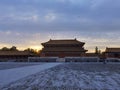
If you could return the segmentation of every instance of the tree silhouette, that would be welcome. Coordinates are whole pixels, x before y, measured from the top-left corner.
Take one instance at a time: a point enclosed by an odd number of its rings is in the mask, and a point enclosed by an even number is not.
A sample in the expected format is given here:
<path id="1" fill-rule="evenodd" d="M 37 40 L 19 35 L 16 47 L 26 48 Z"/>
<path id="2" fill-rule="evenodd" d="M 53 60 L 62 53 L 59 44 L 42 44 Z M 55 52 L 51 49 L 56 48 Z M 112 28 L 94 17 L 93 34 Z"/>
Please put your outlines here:
<path id="1" fill-rule="evenodd" d="M 4 47 L 0 50 L 3 51 L 9 51 L 9 48 L 5 47 Z"/>
<path id="2" fill-rule="evenodd" d="M 17 51 L 19 50 L 15 47 L 17 46 L 13 46 L 10 48 L 4 47 L 0 49 L 2 51 Z"/>
<path id="3" fill-rule="evenodd" d="M 37 54 L 37 51 L 36 50 L 31 48 L 28 48 L 23 51 L 27 51 L 34 54 Z"/>
<path id="4" fill-rule="evenodd" d="M 10 49 L 10 51 L 18 51 L 16 46 L 12 46 Z"/>
<path id="5" fill-rule="evenodd" d="M 99 52 L 97 45 L 95 49 L 95 54 L 98 54 Z"/>

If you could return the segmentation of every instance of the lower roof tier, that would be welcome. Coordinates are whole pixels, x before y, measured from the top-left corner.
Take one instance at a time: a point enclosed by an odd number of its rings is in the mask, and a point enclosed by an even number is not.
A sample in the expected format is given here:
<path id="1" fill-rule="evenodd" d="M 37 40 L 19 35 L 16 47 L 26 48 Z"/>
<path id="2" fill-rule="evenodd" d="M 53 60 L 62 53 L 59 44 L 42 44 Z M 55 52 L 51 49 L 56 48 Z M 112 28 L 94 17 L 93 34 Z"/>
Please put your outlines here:
<path id="1" fill-rule="evenodd" d="M 88 51 L 83 48 L 44 48 L 43 47 L 42 52 L 85 52 Z"/>

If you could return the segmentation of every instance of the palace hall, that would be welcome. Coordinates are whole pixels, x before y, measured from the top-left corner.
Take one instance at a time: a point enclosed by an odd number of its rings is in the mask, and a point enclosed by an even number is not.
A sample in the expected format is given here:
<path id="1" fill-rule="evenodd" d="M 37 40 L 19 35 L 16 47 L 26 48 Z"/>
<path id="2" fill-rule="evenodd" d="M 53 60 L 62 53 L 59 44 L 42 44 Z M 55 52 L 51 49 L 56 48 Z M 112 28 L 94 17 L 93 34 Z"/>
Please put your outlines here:
<path id="1" fill-rule="evenodd" d="M 74 39 L 60 40 L 51 40 L 51 38 L 48 42 L 42 43 L 43 49 L 41 51 L 41 55 L 40 53 L 41 57 L 61 57 L 59 58 L 68 57 L 77 57 L 82 56 L 88 51 L 84 49 L 84 44 L 86 43 L 76 40 L 78 39 Z"/>

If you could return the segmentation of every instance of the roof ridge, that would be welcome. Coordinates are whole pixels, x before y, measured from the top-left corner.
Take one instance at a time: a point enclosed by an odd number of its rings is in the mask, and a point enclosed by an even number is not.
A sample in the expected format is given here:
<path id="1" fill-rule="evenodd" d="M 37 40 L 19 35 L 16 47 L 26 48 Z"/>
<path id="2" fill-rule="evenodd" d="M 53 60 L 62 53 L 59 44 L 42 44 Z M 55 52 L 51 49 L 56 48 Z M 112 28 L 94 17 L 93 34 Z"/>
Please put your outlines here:
<path id="1" fill-rule="evenodd" d="M 75 41 L 73 40 L 78 40 L 76 39 L 50 39 L 50 41 L 62 41 L 71 40 Z"/>

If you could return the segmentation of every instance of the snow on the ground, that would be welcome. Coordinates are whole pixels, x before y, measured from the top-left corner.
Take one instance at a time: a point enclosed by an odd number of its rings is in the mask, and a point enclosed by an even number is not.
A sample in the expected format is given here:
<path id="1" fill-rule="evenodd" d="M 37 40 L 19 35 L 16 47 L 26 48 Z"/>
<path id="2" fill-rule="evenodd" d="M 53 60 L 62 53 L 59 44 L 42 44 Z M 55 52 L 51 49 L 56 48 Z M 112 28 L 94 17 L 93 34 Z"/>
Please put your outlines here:
<path id="1" fill-rule="evenodd" d="M 87 90 L 119 90 L 120 88 L 120 64 L 90 64 L 72 63 L 64 63 L 66 64 L 61 64 L 52 68 L 46 70 L 35 74 L 24 78 L 15 82 L 12 83 L 8 85 L 1 89 L 2 90 L 37 90 L 80 90 L 78 89 Z"/>
<path id="2" fill-rule="evenodd" d="M 38 62 L 37 63 L 35 62 L 0 62 L 0 70 L 10 69 L 15 68 L 27 66 L 38 65 L 43 64 Z"/>
<path id="3" fill-rule="evenodd" d="M 1 70 L 0 71 L 0 87 L 3 87 L 1 86 L 6 85 L 10 83 L 25 77 L 39 72 L 46 69 L 53 67 L 61 63 L 45 63 L 43 64 L 37 65 L 24 67 L 11 69 Z"/>

